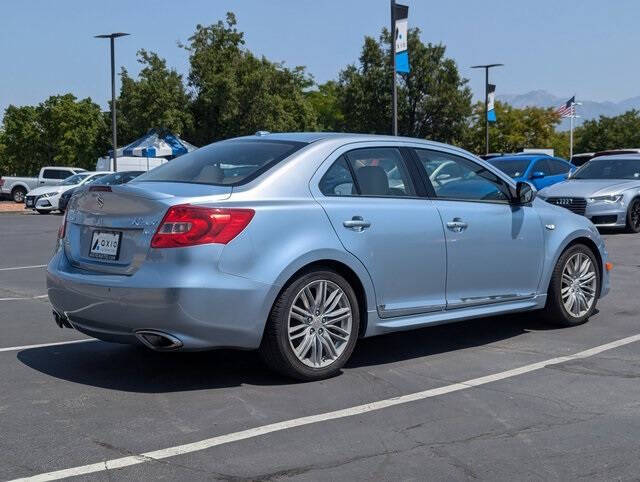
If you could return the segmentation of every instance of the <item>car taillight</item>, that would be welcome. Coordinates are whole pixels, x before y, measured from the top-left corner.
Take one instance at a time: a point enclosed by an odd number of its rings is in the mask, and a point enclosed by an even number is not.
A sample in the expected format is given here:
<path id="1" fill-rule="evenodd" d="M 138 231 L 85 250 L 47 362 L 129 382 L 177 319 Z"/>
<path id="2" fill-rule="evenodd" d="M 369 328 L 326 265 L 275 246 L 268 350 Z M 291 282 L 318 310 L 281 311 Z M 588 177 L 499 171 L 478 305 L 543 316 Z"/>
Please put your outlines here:
<path id="1" fill-rule="evenodd" d="M 249 224 L 255 213 L 253 209 L 225 208 L 211 208 L 188 205 L 175 205 L 168 210 L 151 241 L 151 248 L 171 248 L 213 243 L 226 244 L 238 235 Z"/>
<path id="2" fill-rule="evenodd" d="M 4 179 L 3 181 L 2 177 L 0 177 L 0 187 L 2 187 L 4 183 Z"/>
<path id="3" fill-rule="evenodd" d="M 58 230 L 58 239 L 60 240 L 64 238 L 66 230 L 67 215 L 67 211 L 65 210 L 60 226 Z"/>

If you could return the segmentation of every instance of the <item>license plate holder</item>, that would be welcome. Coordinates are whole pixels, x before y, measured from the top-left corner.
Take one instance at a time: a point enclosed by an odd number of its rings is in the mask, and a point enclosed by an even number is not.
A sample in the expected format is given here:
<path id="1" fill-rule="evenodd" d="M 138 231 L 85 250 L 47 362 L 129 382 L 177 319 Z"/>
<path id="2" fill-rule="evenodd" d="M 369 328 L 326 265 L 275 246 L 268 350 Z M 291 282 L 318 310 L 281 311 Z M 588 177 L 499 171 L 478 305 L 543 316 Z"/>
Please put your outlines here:
<path id="1" fill-rule="evenodd" d="M 96 230 L 92 234 L 92 238 L 89 253 L 89 257 L 105 260 L 113 261 L 118 260 L 119 256 L 122 236 L 122 231 Z"/>

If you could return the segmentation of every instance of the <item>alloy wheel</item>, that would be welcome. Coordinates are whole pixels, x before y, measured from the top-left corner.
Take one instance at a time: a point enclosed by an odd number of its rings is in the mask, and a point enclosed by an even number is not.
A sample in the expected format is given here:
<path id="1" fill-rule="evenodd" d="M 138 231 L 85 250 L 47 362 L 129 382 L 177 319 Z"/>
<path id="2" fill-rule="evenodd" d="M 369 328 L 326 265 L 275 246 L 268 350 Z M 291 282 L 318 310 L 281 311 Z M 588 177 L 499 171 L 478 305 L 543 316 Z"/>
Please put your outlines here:
<path id="1" fill-rule="evenodd" d="M 330 365 L 337 360 L 344 351 L 352 335 L 352 308 L 346 293 L 336 284 L 327 280 L 315 280 L 303 287 L 296 296 L 289 311 L 287 331 L 289 343 L 296 357 L 305 365 L 314 368 L 322 368 Z"/>
<path id="2" fill-rule="evenodd" d="M 594 303 L 596 297 L 597 279 L 596 269 L 590 257 L 583 253 L 579 252 L 570 257 L 565 264 L 562 274 L 561 287 L 561 291 L 562 301 L 567 313 L 576 318 L 583 316 L 590 310 Z"/>

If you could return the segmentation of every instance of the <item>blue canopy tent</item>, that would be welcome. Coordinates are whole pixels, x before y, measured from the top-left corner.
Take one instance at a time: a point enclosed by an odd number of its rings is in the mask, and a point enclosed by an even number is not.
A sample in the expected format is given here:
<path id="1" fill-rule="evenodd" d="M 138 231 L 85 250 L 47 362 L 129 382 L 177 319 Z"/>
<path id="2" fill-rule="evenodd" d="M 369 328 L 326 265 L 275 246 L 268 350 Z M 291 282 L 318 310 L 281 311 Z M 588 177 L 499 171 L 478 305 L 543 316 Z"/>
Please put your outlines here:
<path id="1" fill-rule="evenodd" d="M 177 136 L 167 131 L 163 132 L 153 129 L 144 136 L 131 143 L 123 148 L 123 156 L 134 157 L 151 157 L 149 158 L 161 157 L 172 159 L 186 153 L 197 149 L 195 146 L 181 139 Z"/>
<path id="2" fill-rule="evenodd" d="M 150 169 L 186 153 L 194 151 L 198 148 L 170 132 L 152 129 L 147 134 L 124 147 L 117 150 L 118 160 L 118 170 L 139 170 Z M 112 170 L 112 149 L 107 156 L 99 159 L 97 165 L 97 170 Z M 146 158 L 146 162 L 141 163 L 140 158 Z"/>

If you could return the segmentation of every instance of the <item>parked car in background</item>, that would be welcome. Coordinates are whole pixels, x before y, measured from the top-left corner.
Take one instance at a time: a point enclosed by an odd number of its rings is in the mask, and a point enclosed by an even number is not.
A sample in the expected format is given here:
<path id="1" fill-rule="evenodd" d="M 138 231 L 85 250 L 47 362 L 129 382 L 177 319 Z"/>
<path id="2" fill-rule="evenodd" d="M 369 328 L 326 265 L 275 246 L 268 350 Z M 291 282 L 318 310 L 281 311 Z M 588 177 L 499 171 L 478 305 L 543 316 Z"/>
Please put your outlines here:
<path id="1" fill-rule="evenodd" d="M 575 170 L 575 167 L 563 159 L 549 156 L 545 154 L 539 155 L 520 154 L 512 156 L 506 156 L 490 159 L 488 162 L 508 175 L 515 181 L 527 181 L 532 183 L 538 190 L 562 181 L 566 179 L 569 173 Z"/>
<path id="2" fill-rule="evenodd" d="M 25 208 L 34 210 L 41 214 L 47 214 L 58 209 L 58 203 L 61 194 L 70 189 L 111 173 L 107 172 L 86 172 L 86 171 L 71 176 L 66 179 L 59 185 L 41 187 L 28 192 L 25 199 Z"/>
<path id="3" fill-rule="evenodd" d="M 263 134 L 213 143 L 146 173 L 124 185 L 92 186 L 72 197 L 60 229 L 58 246 L 47 268 L 47 290 L 56 323 L 106 341 L 144 345 L 156 351 L 212 349 L 220 346 L 259 350 L 269 366 L 289 376 L 306 380 L 326 378 L 337 372 L 349 358 L 359 338 L 488 315 L 541 309 L 550 322 L 567 327 L 586 322 L 609 287 L 607 252 L 598 231 L 588 220 L 537 199 L 534 187 L 525 181 L 517 183 L 499 170 L 462 149 L 428 141 L 387 136 L 320 133 Z M 446 163 L 458 165 L 458 176 L 442 183 L 430 181 L 429 170 Z"/>
<path id="4" fill-rule="evenodd" d="M 24 177 L 6 176 L 0 177 L 0 194 L 4 195 L 8 195 L 17 203 L 24 203 L 27 192 L 43 186 L 59 185 L 67 178 L 71 175 L 86 171 L 85 169 L 68 167 L 48 166 L 40 169 L 38 177 Z"/>
<path id="5" fill-rule="evenodd" d="M 640 232 L 640 154 L 625 154 L 621 155 L 595 157 L 581 167 L 567 180 L 540 191 L 539 196 L 550 203 L 561 206 L 575 213 L 586 216 L 597 226 L 602 227 L 625 228 L 630 232 Z"/>
<path id="6" fill-rule="evenodd" d="M 68 202 L 73 194 L 87 188 L 92 185 L 100 185 L 107 186 L 123 184 L 132 180 L 147 171 L 126 171 L 122 172 L 118 172 L 109 174 L 100 177 L 96 177 L 80 186 L 74 187 L 63 192 L 60 196 L 58 202 L 58 211 L 65 212 Z"/>
<path id="7" fill-rule="evenodd" d="M 579 167 L 586 163 L 587 162 L 594 157 L 595 153 L 593 152 L 588 152 L 590 153 L 585 153 L 575 154 L 572 156 L 570 161 L 574 166 Z"/>

